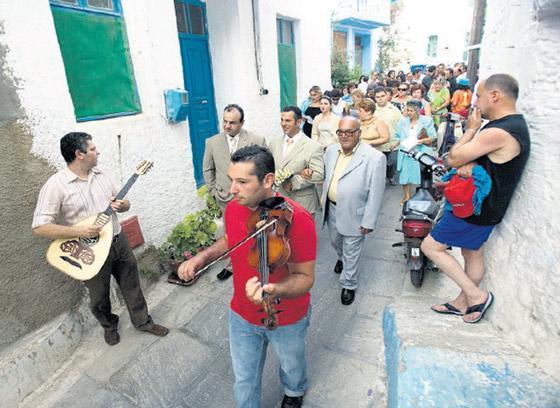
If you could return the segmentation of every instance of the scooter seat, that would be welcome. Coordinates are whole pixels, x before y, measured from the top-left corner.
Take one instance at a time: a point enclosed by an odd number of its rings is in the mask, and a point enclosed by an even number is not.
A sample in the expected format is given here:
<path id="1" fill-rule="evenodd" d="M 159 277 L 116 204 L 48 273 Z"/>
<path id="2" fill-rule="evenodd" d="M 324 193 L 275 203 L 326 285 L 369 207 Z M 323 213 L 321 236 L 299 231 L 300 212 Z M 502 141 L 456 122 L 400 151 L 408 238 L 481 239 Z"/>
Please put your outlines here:
<path id="1" fill-rule="evenodd" d="M 402 215 L 407 215 L 415 212 L 418 213 L 424 214 L 432 219 L 438 213 L 439 209 L 435 201 L 433 200 L 417 200 L 411 199 L 406 202 L 403 206 Z"/>

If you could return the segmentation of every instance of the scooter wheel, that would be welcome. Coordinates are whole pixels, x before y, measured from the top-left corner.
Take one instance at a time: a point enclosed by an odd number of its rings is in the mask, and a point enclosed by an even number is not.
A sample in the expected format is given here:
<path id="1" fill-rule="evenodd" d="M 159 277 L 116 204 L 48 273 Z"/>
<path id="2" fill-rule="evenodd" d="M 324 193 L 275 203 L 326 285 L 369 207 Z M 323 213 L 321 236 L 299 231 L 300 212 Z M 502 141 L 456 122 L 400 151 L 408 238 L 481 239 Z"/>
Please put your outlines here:
<path id="1" fill-rule="evenodd" d="M 414 287 L 418 288 L 422 286 L 424 275 L 424 265 L 421 269 L 417 270 L 410 270 L 410 272 L 411 282 Z"/>

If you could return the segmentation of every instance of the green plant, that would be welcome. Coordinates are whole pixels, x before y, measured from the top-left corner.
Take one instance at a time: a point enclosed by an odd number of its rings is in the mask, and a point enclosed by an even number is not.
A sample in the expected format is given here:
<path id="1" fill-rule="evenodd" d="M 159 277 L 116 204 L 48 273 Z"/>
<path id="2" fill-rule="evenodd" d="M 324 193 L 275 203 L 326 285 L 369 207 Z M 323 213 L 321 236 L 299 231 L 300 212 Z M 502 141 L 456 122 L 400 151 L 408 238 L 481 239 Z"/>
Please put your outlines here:
<path id="1" fill-rule="evenodd" d="M 166 240 L 158 250 L 160 261 L 164 262 L 168 260 L 183 261 L 192 257 L 201 249 L 209 246 L 215 242 L 215 234 L 217 227 L 214 219 L 221 218 L 222 212 L 214 197 L 208 194 L 206 187 L 202 186 L 197 193 L 198 197 L 205 200 L 206 208 L 187 215 L 184 217 L 183 221 L 175 226 Z"/>
<path id="2" fill-rule="evenodd" d="M 348 66 L 345 50 L 339 47 L 334 47 L 331 58 L 331 82 L 335 88 L 341 88 L 346 86 L 351 81 L 357 82 L 361 74 L 362 74 L 360 66 L 355 66 L 351 70 Z"/>
<path id="3" fill-rule="evenodd" d="M 206 185 L 204 185 L 197 190 L 197 194 L 199 198 L 204 199 L 206 204 L 206 210 L 208 211 L 209 215 L 216 219 L 222 217 L 222 211 L 215 198 L 211 195 L 208 192 Z"/>
<path id="4" fill-rule="evenodd" d="M 207 247 L 215 242 L 215 233 L 217 228 L 213 217 L 207 209 L 186 215 L 182 222 L 175 226 L 165 243 L 159 248 L 160 258 L 181 261 L 188 259 L 193 256 L 202 248 Z"/>
<path id="5" fill-rule="evenodd" d="M 386 72 L 393 64 L 393 55 L 396 49 L 396 43 L 394 37 L 388 34 L 385 38 L 383 38 L 378 41 L 378 50 L 379 50 L 377 62 L 377 72 Z"/>

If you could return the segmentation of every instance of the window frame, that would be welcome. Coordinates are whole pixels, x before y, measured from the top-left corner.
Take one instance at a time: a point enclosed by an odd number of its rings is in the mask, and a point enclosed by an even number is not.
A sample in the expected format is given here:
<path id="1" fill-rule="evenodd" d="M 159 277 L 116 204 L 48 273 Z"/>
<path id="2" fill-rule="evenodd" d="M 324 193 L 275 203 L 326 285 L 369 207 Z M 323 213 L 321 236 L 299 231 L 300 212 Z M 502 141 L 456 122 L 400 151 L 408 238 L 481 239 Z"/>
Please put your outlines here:
<path id="1" fill-rule="evenodd" d="M 286 45 L 295 46 L 294 29 L 294 21 L 281 17 L 277 17 L 277 43 Z M 284 41 L 284 27 L 287 23 L 289 25 L 290 33 L 290 37 L 291 41 L 289 42 Z"/>
<path id="2" fill-rule="evenodd" d="M 428 39 L 427 56 L 431 58 L 437 58 L 439 37 L 437 34 L 433 34 L 428 37 Z"/>
<path id="3" fill-rule="evenodd" d="M 207 14 L 206 5 L 203 1 L 195 0 L 191 0 L 187 1 L 183 0 L 173 0 L 174 4 L 175 17 L 177 18 L 176 4 L 182 4 L 184 13 L 184 21 L 188 32 L 179 31 L 178 21 L 176 21 L 178 35 L 182 38 L 208 39 L 208 35 Z M 202 12 L 202 19 L 204 34 L 194 33 L 192 31 L 192 27 L 191 12 L 189 6 L 199 7 Z"/>
<path id="4" fill-rule="evenodd" d="M 112 0 L 113 6 L 113 10 L 92 7 L 87 4 L 87 0 L 77 0 L 75 5 L 65 3 L 59 0 L 49 0 L 49 6 L 70 12 L 98 15 L 117 18 L 123 20 L 124 28 L 125 26 L 121 0 Z M 116 112 L 98 115 L 84 116 L 78 117 L 74 110 L 75 119 L 77 123 L 84 122 L 95 121 L 139 114 L 143 113 L 142 103 L 140 98 L 138 85 L 132 62 L 131 54 L 127 55 L 130 60 L 133 89 L 133 96 L 137 104 L 137 110 L 129 111 Z M 123 32 L 123 41 L 128 42 L 128 36 L 125 28 Z M 72 100 L 75 110 L 74 100 Z"/>
<path id="5" fill-rule="evenodd" d="M 49 0 L 50 5 L 52 6 L 70 9 L 85 12 L 97 14 L 109 15 L 123 17 L 123 13 L 122 9 L 121 0 L 112 0 L 113 4 L 113 10 L 95 7 L 88 5 L 87 0 L 76 0 L 76 4 L 69 4 L 60 0 Z"/>

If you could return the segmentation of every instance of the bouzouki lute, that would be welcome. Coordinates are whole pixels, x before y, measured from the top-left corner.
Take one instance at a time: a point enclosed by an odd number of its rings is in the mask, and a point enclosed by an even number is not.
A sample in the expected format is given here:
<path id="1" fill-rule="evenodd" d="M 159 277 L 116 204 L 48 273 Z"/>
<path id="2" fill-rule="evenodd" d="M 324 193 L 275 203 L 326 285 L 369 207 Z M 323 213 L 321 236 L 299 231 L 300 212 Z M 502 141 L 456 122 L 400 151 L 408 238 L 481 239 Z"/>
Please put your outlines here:
<path id="1" fill-rule="evenodd" d="M 108 256 L 113 237 L 113 229 L 111 219 L 114 211 L 109 203 L 107 208 L 101 213 L 90 216 L 76 224 L 76 226 L 89 225 L 94 225 L 102 227 L 98 236 L 90 238 L 72 238 L 58 239 L 52 242 L 47 252 L 46 256 L 48 263 L 57 269 L 77 280 L 87 280 L 92 278 L 100 271 Z M 137 167 L 135 172 L 115 197 L 115 200 L 122 200 L 140 175 L 146 174 L 153 167 L 153 162 L 148 160 L 143 160 Z"/>

